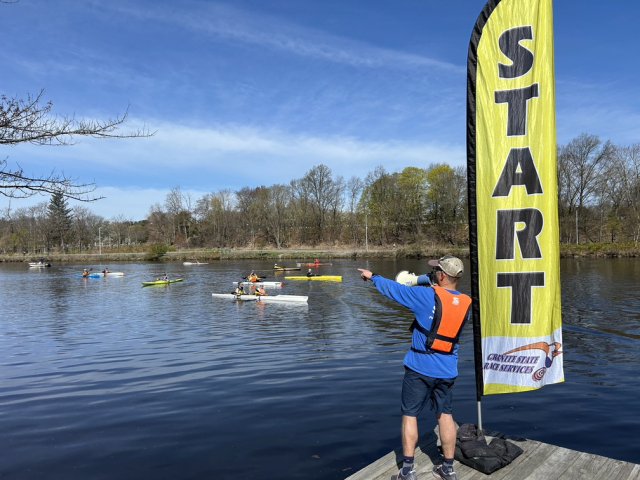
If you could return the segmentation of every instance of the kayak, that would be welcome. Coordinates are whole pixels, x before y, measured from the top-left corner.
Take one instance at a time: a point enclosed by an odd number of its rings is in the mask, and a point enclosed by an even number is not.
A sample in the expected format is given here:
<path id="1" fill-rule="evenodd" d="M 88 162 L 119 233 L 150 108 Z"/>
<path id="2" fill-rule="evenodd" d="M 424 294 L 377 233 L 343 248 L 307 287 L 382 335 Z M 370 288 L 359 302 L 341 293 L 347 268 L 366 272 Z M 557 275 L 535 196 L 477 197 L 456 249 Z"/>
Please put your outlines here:
<path id="1" fill-rule="evenodd" d="M 261 296 L 248 294 L 242 295 L 217 293 L 213 293 L 212 296 L 216 298 L 221 298 L 242 301 L 253 301 L 265 303 L 277 302 L 282 303 L 306 303 L 308 298 L 307 296 L 291 295 L 273 295 L 275 296 L 265 295 Z"/>
<path id="2" fill-rule="evenodd" d="M 285 271 L 283 272 L 290 271 L 299 271 L 302 269 L 299 267 L 284 267 L 274 266 L 273 268 L 275 272 L 281 271 Z"/>
<path id="3" fill-rule="evenodd" d="M 183 262 L 183 265 L 208 265 L 208 263 L 194 262 Z"/>
<path id="4" fill-rule="evenodd" d="M 29 262 L 29 266 L 34 268 L 43 267 L 51 267 L 51 264 L 49 263 L 31 262 Z"/>
<path id="5" fill-rule="evenodd" d="M 266 282 L 253 282 L 245 281 L 243 282 L 233 282 L 234 285 L 238 285 L 240 283 L 244 286 L 255 286 L 276 287 L 281 287 L 283 286 L 283 282 L 274 282 L 276 281 L 270 282 L 272 281 Z"/>
<path id="6" fill-rule="evenodd" d="M 330 266 L 333 264 L 331 263 L 316 263 L 318 264 L 311 262 L 313 263 L 297 263 L 297 266 L 300 267 L 309 267 L 326 266 Z"/>
<path id="7" fill-rule="evenodd" d="M 124 276 L 124 272 L 109 272 L 109 273 L 105 275 L 104 273 L 100 272 L 96 272 L 94 273 L 90 273 L 86 275 L 78 274 L 75 275 L 75 277 L 94 278 L 111 277 L 115 277 Z"/>
<path id="8" fill-rule="evenodd" d="M 100 272 L 95 272 L 97 273 L 92 273 L 88 275 L 88 276 L 92 278 L 107 277 L 113 277 L 124 276 L 124 272 L 109 272 L 105 274 L 106 273 Z"/>
<path id="9" fill-rule="evenodd" d="M 181 282 L 184 280 L 180 278 L 178 279 L 163 280 L 159 280 L 148 282 L 142 282 L 143 287 L 144 286 L 148 286 L 165 285 L 170 283 Z"/>
<path id="10" fill-rule="evenodd" d="M 284 279 L 295 280 L 318 280 L 333 281 L 342 282 L 342 276 L 332 275 L 316 275 L 314 276 L 285 276 Z"/>

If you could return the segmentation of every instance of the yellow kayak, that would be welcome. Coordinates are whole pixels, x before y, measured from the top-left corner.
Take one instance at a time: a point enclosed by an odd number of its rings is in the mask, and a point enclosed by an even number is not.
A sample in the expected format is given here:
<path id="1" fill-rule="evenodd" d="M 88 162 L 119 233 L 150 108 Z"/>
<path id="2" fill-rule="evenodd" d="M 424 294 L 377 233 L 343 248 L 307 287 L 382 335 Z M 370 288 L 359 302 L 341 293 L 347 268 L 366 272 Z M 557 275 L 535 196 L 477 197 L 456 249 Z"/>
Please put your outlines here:
<path id="1" fill-rule="evenodd" d="M 342 276 L 332 275 L 315 275 L 313 276 L 286 276 L 283 278 L 290 280 L 316 280 L 333 281 L 342 282 Z"/>
<path id="2" fill-rule="evenodd" d="M 181 278 L 177 279 L 163 280 L 149 281 L 151 282 L 142 282 L 143 287 L 145 286 L 149 286 L 164 285 L 177 282 L 181 282 L 184 280 Z"/>

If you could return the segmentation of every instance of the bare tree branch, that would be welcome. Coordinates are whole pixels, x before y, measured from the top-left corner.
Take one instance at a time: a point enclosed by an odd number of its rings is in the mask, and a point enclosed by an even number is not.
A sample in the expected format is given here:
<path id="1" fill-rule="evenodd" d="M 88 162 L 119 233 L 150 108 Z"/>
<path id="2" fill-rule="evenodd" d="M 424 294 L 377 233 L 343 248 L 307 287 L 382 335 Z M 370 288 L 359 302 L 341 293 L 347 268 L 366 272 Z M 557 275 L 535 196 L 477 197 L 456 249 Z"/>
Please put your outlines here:
<path id="1" fill-rule="evenodd" d="M 78 119 L 74 116 L 52 115 L 52 102 L 42 103 L 44 89 L 34 96 L 29 95 L 24 99 L 2 95 L 0 99 L 0 145 L 14 146 L 21 143 L 52 146 L 69 146 L 79 142 L 78 137 L 107 138 L 133 138 L 154 136 L 156 132 L 150 132 L 147 127 L 123 133 L 117 130 L 128 119 L 128 107 L 123 115 L 102 121 L 94 120 Z M 75 178 L 53 171 L 47 176 L 34 177 L 26 176 L 22 167 L 12 169 L 8 167 L 7 158 L 0 160 L 0 195 L 12 198 L 25 198 L 38 194 L 50 194 L 61 190 L 65 197 L 88 202 L 95 201 L 105 197 L 92 197 L 88 195 L 97 189 L 96 183 L 84 183 Z M 1 0 L 0 3 L 11 3 Z"/>
<path id="2" fill-rule="evenodd" d="M 63 173 L 57 174 L 54 169 L 47 177 L 31 177 L 24 175 L 23 169 L 18 166 L 18 170 L 11 170 L 6 168 L 7 160 L 6 158 L 0 161 L 0 195 L 11 198 L 21 199 L 28 198 L 37 194 L 50 194 L 57 190 L 61 190 L 66 198 L 87 202 L 92 202 L 105 198 L 103 197 L 88 197 L 86 196 L 97 189 L 96 183 L 79 183 L 76 178 L 68 177 Z"/>
<path id="3" fill-rule="evenodd" d="M 146 127 L 126 133 L 115 133 L 120 125 L 126 121 L 128 116 L 128 107 L 123 115 L 105 121 L 78 119 L 74 115 L 70 116 L 56 115 L 51 114 L 52 103 L 40 104 L 45 90 L 41 90 L 36 96 L 28 95 L 26 100 L 15 97 L 9 98 L 4 95 L 0 96 L 0 144 L 9 145 L 15 145 L 21 143 L 30 143 L 38 145 L 72 145 L 78 142 L 73 137 L 82 136 L 89 136 L 95 138 L 132 138 L 153 136 L 156 132 L 150 132 Z"/>

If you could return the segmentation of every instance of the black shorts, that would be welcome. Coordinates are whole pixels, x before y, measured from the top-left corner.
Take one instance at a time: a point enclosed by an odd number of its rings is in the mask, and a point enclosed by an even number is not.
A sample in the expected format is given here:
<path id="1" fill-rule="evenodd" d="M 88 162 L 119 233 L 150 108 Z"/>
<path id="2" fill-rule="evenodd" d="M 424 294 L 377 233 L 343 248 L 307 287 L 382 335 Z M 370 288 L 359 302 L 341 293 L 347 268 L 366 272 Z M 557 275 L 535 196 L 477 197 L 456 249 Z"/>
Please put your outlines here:
<path id="1" fill-rule="evenodd" d="M 417 417 L 428 403 L 431 411 L 438 415 L 442 413 L 448 414 L 452 413 L 452 397 L 454 383 L 457 377 L 446 379 L 441 379 L 422 375 L 410 369 L 405 367 L 405 371 L 401 399 L 401 410 L 403 415 Z"/>

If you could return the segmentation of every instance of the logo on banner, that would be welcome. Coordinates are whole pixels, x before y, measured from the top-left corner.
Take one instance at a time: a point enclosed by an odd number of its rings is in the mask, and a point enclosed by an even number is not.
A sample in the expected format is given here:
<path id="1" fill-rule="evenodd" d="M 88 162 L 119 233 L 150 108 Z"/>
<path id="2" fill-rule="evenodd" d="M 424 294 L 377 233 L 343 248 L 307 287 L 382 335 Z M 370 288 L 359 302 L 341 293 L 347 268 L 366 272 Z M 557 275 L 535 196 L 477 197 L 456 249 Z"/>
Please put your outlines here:
<path id="1" fill-rule="evenodd" d="M 492 370 L 501 372 L 528 375 L 530 374 L 533 380 L 537 382 L 541 381 L 548 369 L 552 366 L 554 358 L 562 353 L 561 349 L 561 343 L 557 342 L 550 343 L 544 342 L 536 342 L 510 350 L 502 354 L 492 353 L 488 355 L 487 360 L 484 366 L 484 370 Z M 527 351 L 540 351 L 544 352 L 544 363 L 541 368 L 535 369 L 543 354 L 534 354 L 528 355 L 524 354 L 516 355 L 513 353 Z"/>

